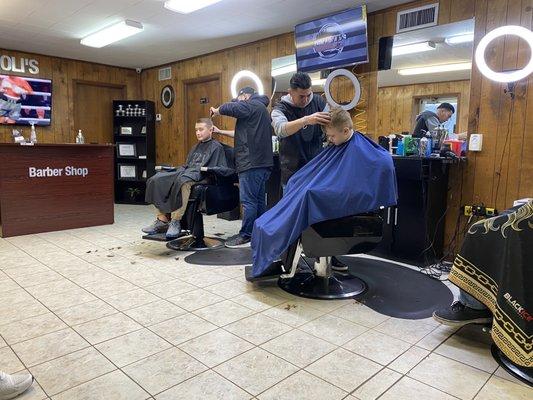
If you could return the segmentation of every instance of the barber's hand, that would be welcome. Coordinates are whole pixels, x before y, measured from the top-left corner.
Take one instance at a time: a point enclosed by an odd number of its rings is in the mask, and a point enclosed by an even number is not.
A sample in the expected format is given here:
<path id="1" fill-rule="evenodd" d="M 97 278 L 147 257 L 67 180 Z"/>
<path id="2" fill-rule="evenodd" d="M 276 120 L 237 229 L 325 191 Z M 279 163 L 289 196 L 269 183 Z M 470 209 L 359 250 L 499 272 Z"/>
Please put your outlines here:
<path id="1" fill-rule="evenodd" d="M 212 117 L 220 115 L 219 110 L 219 108 L 211 107 L 210 110 L 210 116 Z"/>
<path id="2" fill-rule="evenodd" d="M 325 125 L 329 124 L 331 120 L 330 114 L 327 112 L 317 112 L 313 114 L 305 117 L 304 116 L 306 124 L 307 125 L 317 125 L 315 124 Z"/>
<path id="3" fill-rule="evenodd" d="M 213 125 L 213 133 L 220 134 L 221 134 L 221 131 L 217 126 Z"/>
<path id="4" fill-rule="evenodd" d="M 205 172 L 206 172 L 208 171 L 208 167 L 202 167 L 201 166 L 200 171 Z"/>

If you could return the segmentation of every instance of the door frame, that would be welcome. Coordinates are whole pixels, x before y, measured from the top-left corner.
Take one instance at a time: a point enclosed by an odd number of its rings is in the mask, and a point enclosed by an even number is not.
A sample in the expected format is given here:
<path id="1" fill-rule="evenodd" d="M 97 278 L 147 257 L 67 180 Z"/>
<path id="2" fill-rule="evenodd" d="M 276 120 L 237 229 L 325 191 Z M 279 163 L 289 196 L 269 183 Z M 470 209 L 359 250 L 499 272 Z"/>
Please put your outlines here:
<path id="1" fill-rule="evenodd" d="M 78 114 L 79 106 L 76 101 L 77 98 L 78 84 L 90 85 L 91 86 L 111 88 L 118 89 L 122 89 L 122 96 L 125 100 L 127 96 L 127 86 L 124 84 L 119 84 L 103 82 L 85 80 L 81 79 L 72 79 L 73 87 L 73 97 L 72 102 L 74 110 L 73 111 L 73 119 L 71 125 L 71 131 L 74 132 L 75 130 L 76 121 L 78 121 Z M 111 115 L 113 119 L 112 109 L 110 110 Z"/>
<path id="2" fill-rule="evenodd" d="M 188 89 L 189 85 L 191 85 L 206 82 L 217 81 L 218 79 L 219 85 L 219 97 L 222 101 L 222 73 L 218 73 L 195 78 L 183 80 L 183 87 L 184 99 L 185 99 L 183 107 L 184 107 L 184 128 L 183 132 L 184 136 L 184 145 L 186 149 L 189 149 L 189 136 L 186 131 L 189 124 L 188 105 Z"/>

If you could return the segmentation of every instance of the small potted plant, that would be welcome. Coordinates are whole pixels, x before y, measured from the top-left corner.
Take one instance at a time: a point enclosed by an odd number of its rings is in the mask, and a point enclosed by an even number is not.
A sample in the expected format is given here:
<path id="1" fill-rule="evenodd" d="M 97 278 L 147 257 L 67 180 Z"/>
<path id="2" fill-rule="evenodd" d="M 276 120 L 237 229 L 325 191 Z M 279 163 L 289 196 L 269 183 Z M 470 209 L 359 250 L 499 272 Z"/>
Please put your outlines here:
<path id="1" fill-rule="evenodd" d="M 133 188 L 131 187 L 126 190 L 126 194 L 129 196 L 129 200 L 133 202 L 136 202 L 138 197 L 141 193 L 141 192 L 139 188 Z"/>

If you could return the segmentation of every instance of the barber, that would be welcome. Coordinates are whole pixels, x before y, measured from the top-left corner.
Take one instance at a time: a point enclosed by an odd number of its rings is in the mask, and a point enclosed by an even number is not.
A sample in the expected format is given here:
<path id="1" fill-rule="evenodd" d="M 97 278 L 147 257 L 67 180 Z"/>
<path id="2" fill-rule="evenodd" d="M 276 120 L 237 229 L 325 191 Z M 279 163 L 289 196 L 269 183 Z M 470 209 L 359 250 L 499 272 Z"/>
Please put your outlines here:
<path id="1" fill-rule="evenodd" d="M 271 114 L 274 131 L 279 139 L 279 150 L 282 188 L 284 192 L 287 183 L 291 176 L 315 157 L 323 149 L 324 135 L 321 127 L 330 123 L 330 113 L 322 111 L 326 108 L 326 101 L 320 96 L 315 96 L 312 91 L 312 81 L 308 74 L 299 71 L 291 77 L 288 93 L 274 106 Z M 332 262 L 332 269 L 339 271 L 347 271 L 348 267 L 333 257 Z"/>
<path id="2" fill-rule="evenodd" d="M 455 109 L 452 104 L 444 102 L 440 104 L 437 108 L 436 113 L 430 110 L 426 110 L 419 114 L 416 118 L 416 122 L 414 127 L 412 136 L 415 138 L 421 138 L 425 136 L 426 132 L 429 133 L 434 131 L 440 126 L 449 120 L 455 112 Z"/>
<path id="3" fill-rule="evenodd" d="M 240 200 L 243 207 L 243 216 L 242 227 L 239 233 L 226 241 L 226 247 L 237 248 L 249 246 L 254 223 L 266 210 L 265 194 L 266 190 L 266 183 L 270 175 L 273 164 L 272 141 L 272 130 L 270 117 L 267 108 L 269 101 L 267 96 L 257 94 L 252 87 L 244 87 L 239 91 L 237 99 L 224 104 L 217 108 L 211 107 L 210 111 L 213 116 L 222 115 L 233 117 L 237 119 L 235 131 L 223 131 L 216 128 L 215 132 L 235 138 L 235 161 L 239 179 Z"/>
<path id="4" fill-rule="evenodd" d="M 310 76 L 302 72 L 297 72 L 291 77 L 289 90 L 273 108 L 272 115 L 272 123 L 275 133 L 279 138 L 279 150 L 282 188 L 285 188 L 289 178 L 318 154 L 322 150 L 324 137 L 321 126 L 330 123 L 329 113 L 323 111 L 326 105 L 325 101 L 322 97 L 314 95 L 311 88 L 312 84 Z"/>

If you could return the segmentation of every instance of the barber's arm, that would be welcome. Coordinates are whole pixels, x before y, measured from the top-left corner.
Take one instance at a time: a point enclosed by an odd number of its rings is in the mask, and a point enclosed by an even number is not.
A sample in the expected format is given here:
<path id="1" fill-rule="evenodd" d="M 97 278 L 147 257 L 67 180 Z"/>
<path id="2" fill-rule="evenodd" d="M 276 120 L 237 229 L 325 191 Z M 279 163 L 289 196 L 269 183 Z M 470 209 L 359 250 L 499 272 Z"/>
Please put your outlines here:
<path id="1" fill-rule="evenodd" d="M 235 131 L 233 130 L 222 130 L 215 126 L 213 126 L 213 132 L 219 134 L 224 135 L 230 137 L 234 137 L 235 133 Z"/>
<path id="2" fill-rule="evenodd" d="M 328 112 L 317 112 L 308 116 L 305 116 L 299 119 L 289 122 L 284 114 L 280 110 L 274 109 L 271 114 L 272 118 L 272 125 L 277 136 L 282 138 L 290 136 L 296 133 L 307 125 L 314 125 L 318 124 L 325 125 L 330 122 L 330 117 Z"/>
<path id="3" fill-rule="evenodd" d="M 428 129 L 428 132 L 432 132 L 437 128 L 439 127 L 441 123 L 440 123 L 439 119 L 435 116 L 434 116 L 427 118 L 425 122 Z"/>
<path id="4" fill-rule="evenodd" d="M 231 117 L 236 118 L 243 118 L 247 117 L 251 114 L 252 110 L 249 104 L 245 101 L 235 101 L 229 102 L 223 104 L 217 108 L 211 107 L 210 111 L 212 116 L 222 115 Z"/>

